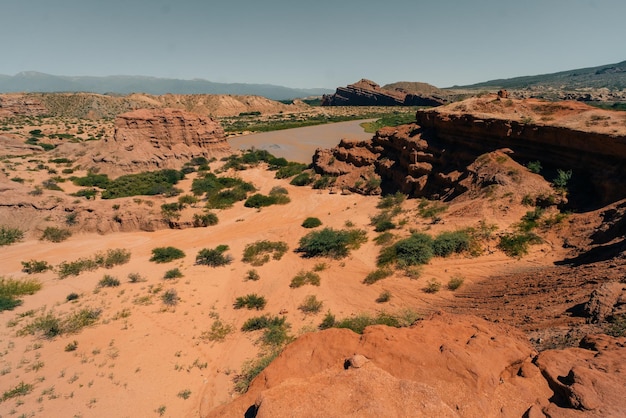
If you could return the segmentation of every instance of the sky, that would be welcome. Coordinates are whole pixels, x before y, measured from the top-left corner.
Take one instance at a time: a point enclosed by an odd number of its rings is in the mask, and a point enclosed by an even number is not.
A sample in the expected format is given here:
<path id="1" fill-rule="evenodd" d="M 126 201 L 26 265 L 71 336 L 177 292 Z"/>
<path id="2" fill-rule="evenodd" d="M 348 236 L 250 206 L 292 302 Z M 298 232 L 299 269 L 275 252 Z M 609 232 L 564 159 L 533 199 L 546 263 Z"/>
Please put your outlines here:
<path id="1" fill-rule="evenodd" d="M 541 74 L 626 61 L 626 0 L 237 0 L 0 0 L 0 74 L 13 75 L 23 71 L 37 71 L 50 74 L 77 76 L 138 75 L 185 79 L 199 78 L 216 82 L 273 84 L 297 88 L 336 88 L 367 78 L 382 85 L 398 81 L 422 81 L 441 87 L 463 85 L 501 78 Z"/>

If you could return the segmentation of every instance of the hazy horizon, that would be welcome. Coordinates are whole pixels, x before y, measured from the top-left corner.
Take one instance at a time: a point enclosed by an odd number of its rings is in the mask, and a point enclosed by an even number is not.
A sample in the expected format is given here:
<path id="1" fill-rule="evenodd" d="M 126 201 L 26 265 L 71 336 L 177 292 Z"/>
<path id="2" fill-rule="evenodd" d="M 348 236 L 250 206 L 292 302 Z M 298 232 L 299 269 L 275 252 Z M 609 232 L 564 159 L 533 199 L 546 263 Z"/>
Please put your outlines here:
<path id="1" fill-rule="evenodd" d="M 3 52 L 0 74 L 9 75 L 32 71 L 61 76 L 141 76 L 187 80 L 200 79 L 221 83 L 270 84 L 295 88 L 334 88 L 368 78 L 382 85 L 399 81 L 421 81 L 440 87 L 478 83 L 494 79 L 543 74 L 622 62 L 625 58 L 621 42 L 626 36 L 622 18 L 626 13 L 626 3 L 616 0 L 531 0 L 522 3 L 505 0 L 482 0 L 471 2 L 445 0 L 437 2 L 390 0 L 381 5 L 369 5 L 353 0 L 338 2 L 327 0 L 298 4 L 292 0 L 206 2 L 199 0 L 112 0 L 105 2 L 94 0 L 2 0 L 3 20 L 0 30 L 0 46 Z"/>

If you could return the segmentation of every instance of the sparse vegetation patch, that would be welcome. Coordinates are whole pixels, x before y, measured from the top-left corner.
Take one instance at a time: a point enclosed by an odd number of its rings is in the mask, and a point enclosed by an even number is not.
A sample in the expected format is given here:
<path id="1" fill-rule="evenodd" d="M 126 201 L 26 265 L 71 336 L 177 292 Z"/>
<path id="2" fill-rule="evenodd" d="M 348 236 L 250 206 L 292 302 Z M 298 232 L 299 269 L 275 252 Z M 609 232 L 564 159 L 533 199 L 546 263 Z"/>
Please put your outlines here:
<path id="1" fill-rule="evenodd" d="M 284 242 L 280 241 L 275 242 L 267 240 L 263 240 L 246 245 L 243 256 L 243 261 L 254 266 L 260 266 L 270 261 L 270 257 L 275 260 L 280 260 L 288 249 L 288 245 Z"/>

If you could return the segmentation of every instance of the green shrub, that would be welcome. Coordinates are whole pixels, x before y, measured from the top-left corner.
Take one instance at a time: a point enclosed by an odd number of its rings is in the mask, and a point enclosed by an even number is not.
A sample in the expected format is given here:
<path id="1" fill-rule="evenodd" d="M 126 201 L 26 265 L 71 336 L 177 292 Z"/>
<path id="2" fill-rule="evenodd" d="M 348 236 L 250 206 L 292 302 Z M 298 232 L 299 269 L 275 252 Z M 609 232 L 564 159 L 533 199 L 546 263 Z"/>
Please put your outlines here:
<path id="1" fill-rule="evenodd" d="M 249 318 L 249 319 L 245 321 L 241 328 L 241 331 L 247 332 L 264 329 L 265 328 L 285 326 L 286 322 L 286 318 L 277 316 L 271 317 L 268 315 L 264 315 L 262 316 Z"/>
<path id="2" fill-rule="evenodd" d="M 117 178 L 108 182 L 105 186 L 101 196 L 104 199 L 112 199 L 140 195 L 159 195 L 174 196 L 180 193 L 174 186 L 184 178 L 184 174 L 180 171 L 169 169 L 164 170 L 125 175 Z"/>
<path id="3" fill-rule="evenodd" d="M 336 258 L 342 258 L 347 256 L 350 249 L 356 249 L 367 239 L 365 230 L 337 230 L 330 228 L 325 228 L 318 231 L 313 231 L 301 238 L 299 244 L 297 251 L 302 253 L 306 257 L 313 257 L 322 256 Z"/>
<path id="4" fill-rule="evenodd" d="M 293 278 L 290 284 L 290 288 L 297 288 L 309 284 L 319 286 L 321 280 L 319 275 L 313 272 L 306 272 L 302 270 Z"/>
<path id="5" fill-rule="evenodd" d="M 418 213 L 420 217 L 424 218 L 428 218 L 437 219 L 438 215 L 446 211 L 447 207 L 446 205 L 436 201 L 430 201 L 426 199 L 422 198 L 418 206 Z"/>
<path id="6" fill-rule="evenodd" d="M 318 313 L 321 309 L 323 305 L 323 302 L 318 300 L 315 295 L 308 295 L 304 300 L 301 305 L 297 308 L 305 314 L 309 314 Z"/>
<path id="7" fill-rule="evenodd" d="M 217 214 L 210 212 L 203 214 L 193 214 L 193 227 L 206 227 L 215 225 L 218 223 L 218 219 Z"/>
<path id="8" fill-rule="evenodd" d="M 391 298 L 391 293 L 388 291 L 383 291 L 375 301 L 378 303 L 384 303 L 388 302 Z"/>
<path id="9" fill-rule="evenodd" d="M 378 281 L 388 277 L 392 275 L 393 271 L 391 269 L 384 267 L 382 267 L 368 274 L 364 280 L 363 281 L 364 284 L 372 284 Z"/>
<path id="10" fill-rule="evenodd" d="M 65 352 L 70 352 L 75 351 L 78 347 L 78 342 L 75 340 L 66 345 L 64 349 Z"/>
<path id="11" fill-rule="evenodd" d="M 105 253 L 97 253 L 94 258 L 95 262 L 101 267 L 109 269 L 117 265 L 122 265 L 128 263 L 131 257 L 131 253 L 129 250 L 121 249 L 110 249 Z"/>
<path id="12" fill-rule="evenodd" d="M 165 273 L 163 278 L 166 280 L 169 280 L 183 277 L 183 273 L 178 269 L 180 268 L 175 268 L 167 271 Z"/>
<path id="13" fill-rule="evenodd" d="M 377 232 L 383 232 L 392 229 L 396 227 L 392 220 L 392 215 L 389 211 L 385 211 L 371 218 L 371 223 L 375 228 L 374 230 Z"/>
<path id="14" fill-rule="evenodd" d="M 35 260 L 31 260 L 26 262 L 22 261 L 22 272 L 30 274 L 42 273 L 53 268 L 48 262 L 44 261 Z"/>
<path id="15" fill-rule="evenodd" d="M 289 197 L 284 194 L 280 193 L 275 193 L 267 196 L 260 194 L 255 194 L 251 196 L 245 201 L 244 205 L 245 207 L 258 208 L 265 207 L 277 204 L 281 205 L 289 203 L 290 201 Z"/>
<path id="16" fill-rule="evenodd" d="M 66 296 L 66 301 L 71 302 L 69 301 L 77 300 L 79 298 L 79 294 L 72 292 Z"/>
<path id="17" fill-rule="evenodd" d="M 72 262 L 68 262 L 64 261 L 57 266 L 57 273 L 60 279 L 63 279 L 69 276 L 77 276 L 85 271 L 91 271 L 97 269 L 99 266 L 97 262 L 91 259 L 80 259 Z"/>
<path id="18" fill-rule="evenodd" d="M 4 392 L 2 398 L 2 402 L 3 402 L 16 397 L 28 395 L 30 393 L 31 393 L 34 387 L 32 384 L 27 384 L 22 381 L 13 388 L 8 390 Z"/>
<path id="19" fill-rule="evenodd" d="M 300 186 L 305 186 L 310 184 L 314 181 L 310 173 L 306 172 L 302 172 L 294 177 L 290 182 L 291 185 Z"/>
<path id="20" fill-rule="evenodd" d="M 288 249 L 288 245 L 284 242 L 280 241 L 274 242 L 266 240 L 262 240 L 246 245 L 243 256 L 243 261 L 254 266 L 260 266 L 266 263 L 270 260 L 270 255 L 275 260 L 280 260 Z"/>
<path id="21" fill-rule="evenodd" d="M 539 161 L 530 161 L 532 162 L 528 162 L 526 166 L 530 172 L 531 171 L 533 173 L 538 174 L 541 172 L 542 168 L 541 162 Z"/>
<path id="22" fill-rule="evenodd" d="M 462 231 L 450 231 L 439 234 L 432 243 L 433 251 L 434 255 L 442 257 L 447 257 L 454 253 L 460 253 L 464 251 L 468 251 L 470 248 L 470 237 L 466 231 Z"/>
<path id="23" fill-rule="evenodd" d="M 507 255 L 511 257 L 515 257 L 519 258 L 528 253 L 529 246 L 532 244 L 538 244 L 542 242 L 541 238 L 532 232 L 516 232 L 512 233 L 506 233 L 500 236 L 498 247 L 501 250 Z"/>
<path id="24" fill-rule="evenodd" d="M 259 280 L 260 279 L 260 275 L 259 274 L 256 270 L 252 269 L 250 270 L 248 270 L 244 279 L 244 280 L 255 281 Z"/>
<path id="25" fill-rule="evenodd" d="M 372 325 L 384 325 L 398 328 L 412 325 L 419 317 L 413 311 L 407 311 L 399 315 L 393 315 L 383 312 L 380 313 L 374 317 L 366 314 L 362 314 L 339 320 L 335 320 L 331 327 L 351 329 L 354 333 L 362 334 L 365 328 Z"/>
<path id="26" fill-rule="evenodd" d="M 99 287 L 116 287 L 120 285 L 120 281 L 115 277 L 108 275 L 104 275 L 104 277 L 99 281 L 98 286 Z"/>
<path id="27" fill-rule="evenodd" d="M 13 278 L 5 279 L 4 277 L 0 277 L 0 312 L 7 310 L 11 310 L 20 305 L 23 302 L 17 297 L 25 295 L 31 295 L 40 290 L 42 286 L 40 282 L 34 279 L 21 280 L 11 279 Z"/>
<path id="28" fill-rule="evenodd" d="M 302 222 L 301 226 L 305 228 L 314 228 L 319 226 L 323 224 L 322 223 L 320 219 L 315 217 L 308 217 Z"/>
<path id="29" fill-rule="evenodd" d="M 18 332 L 18 336 L 39 334 L 44 338 L 50 339 L 60 335 L 79 332 L 83 328 L 92 325 L 98 320 L 101 314 L 101 309 L 96 309 L 85 308 L 76 312 L 70 313 L 64 318 L 59 317 L 50 312 L 43 314 L 35 319 L 24 327 Z"/>
<path id="30" fill-rule="evenodd" d="M 242 297 L 238 297 L 233 305 L 234 309 L 240 309 L 244 308 L 249 309 L 263 310 L 266 304 L 266 299 L 262 296 L 253 293 Z"/>
<path id="31" fill-rule="evenodd" d="M 556 188 L 560 188 L 562 189 L 566 188 L 568 183 L 571 179 L 572 175 L 572 170 L 565 171 L 558 168 L 557 172 L 557 176 L 553 179 L 552 183 Z"/>
<path id="32" fill-rule="evenodd" d="M 167 289 L 161 296 L 162 303 L 167 306 L 174 306 L 178 304 L 179 298 L 176 289 Z"/>
<path id="33" fill-rule="evenodd" d="M 12 228 L 4 226 L 0 226 L 0 246 L 10 245 L 21 240 L 24 235 L 23 231 L 17 228 Z"/>
<path id="34" fill-rule="evenodd" d="M 388 244 L 393 241 L 394 237 L 393 233 L 387 231 L 380 234 L 376 237 L 374 239 L 375 244 L 380 246 Z"/>
<path id="35" fill-rule="evenodd" d="M 441 283 L 435 279 L 434 278 L 430 280 L 429 280 L 423 290 L 427 293 L 435 293 L 439 291 L 441 287 Z"/>
<path id="36" fill-rule="evenodd" d="M 215 267 L 226 265 L 232 263 L 232 256 L 222 254 L 230 248 L 226 245 L 220 245 L 214 249 L 205 248 L 199 251 L 196 257 L 196 264 L 201 265 L 206 265 L 210 266 Z"/>
<path id="37" fill-rule="evenodd" d="M 377 205 L 377 208 L 382 209 L 390 209 L 394 207 L 402 204 L 406 198 L 406 196 L 400 192 L 394 193 L 396 194 L 383 196 L 380 201 Z"/>
<path id="38" fill-rule="evenodd" d="M 335 317 L 329 310 L 318 327 L 318 328 L 322 330 L 331 328 L 335 325 L 336 321 Z"/>
<path id="39" fill-rule="evenodd" d="M 141 274 L 137 273 L 129 273 L 128 276 L 129 282 L 132 283 L 137 283 L 146 281 L 146 280 Z"/>
<path id="40" fill-rule="evenodd" d="M 241 394 L 246 393 L 252 380 L 258 375 L 277 357 L 280 352 L 279 350 L 275 350 L 255 360 L 250 360 L 243 365 L 241 373 L 235 377 L 235 391 Z"/>
<path id="41" fill-rule="evenodd" d="M 464 282 L 464 278 L 459 276 L 453 276 L 449 281 L 447 285 L 447 288 L 452 291 L 457 290 Z"/>
<path id="42" fill-rule="evenodd" d="M 185 257 L 185 253 L 181 250 L 171 246 L 166 247 L 159 247 L 152 249 L 152 256 L 149 261 L 157 263 L 166 263 L 178 259 Z"/>
<path id="43" fill-rule="evenodd" d="M 211 326 L 210 332 L 203 333 L 202 338 L 206 338 L 210 341 L 223 341 L 226 337 L 229 334 L 233 331 L 233 327 L 230 325 L 225 323 L 219 319 L 216 319 Z"/>
<path id="44" fill-rule="evenodd" d="M 72 234 L 70 230 L 64 228 L 50 227 L 46 227 L 40 240 L 46 240 L 57 243 L 61 242 L 69 238 Z"/>
<path id="45" fill-rule="evenodd" d="M 88 173 L 87 176 L 80 178 L 72 178 L 72 181 L 75 185 L 85 187 L 97 187 L 102 189 L 106 189 L 109 184 L 110 180 L 106 174 L 102 174 Z"/>
<path id="46" fill-rule="evenodd" d="M 301 174 L 306 168 L 307 170 L 307 165 L 305 164 L 293 162 L 289 162 L 286 166 L 281 167 L 277 170 L 275 174 L 275 178 L 282 179 L 292 177 Z"/>
<path id="47" fill-rule="evenodd" d="M 400 268 L 428 263 L 433 255 L 432 243 L 433 241 L 431 237 L 425 234 L 419 233 L 414 233 L 408 238 L 398 241 L 394 245 L 382 249 L 378 257 L 378 265 L 383 266 L 395 262 Z"/>

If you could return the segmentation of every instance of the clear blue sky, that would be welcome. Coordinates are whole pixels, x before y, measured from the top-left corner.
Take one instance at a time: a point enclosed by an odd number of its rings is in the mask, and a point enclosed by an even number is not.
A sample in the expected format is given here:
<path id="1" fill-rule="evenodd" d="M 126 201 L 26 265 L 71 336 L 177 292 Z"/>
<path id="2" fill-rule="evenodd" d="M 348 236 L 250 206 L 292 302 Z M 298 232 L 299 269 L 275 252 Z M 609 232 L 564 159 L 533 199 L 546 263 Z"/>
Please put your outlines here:
<path id="1" fill-rule="evenodd" d="M 22 71 L 38 71 L 58 75 L 142 75 L 188 79 L 199 78 L 220 82 L 265 83 L 296 87 L 322 87 L 333 88 L 367 77 L 382 85 L 396 81 L 423 81 L 442 87 L 524 75 L 532 75 L 626 61 L 626 0 L 201 0 L 0 0 L 0 74 L 12 75 Z"/>

